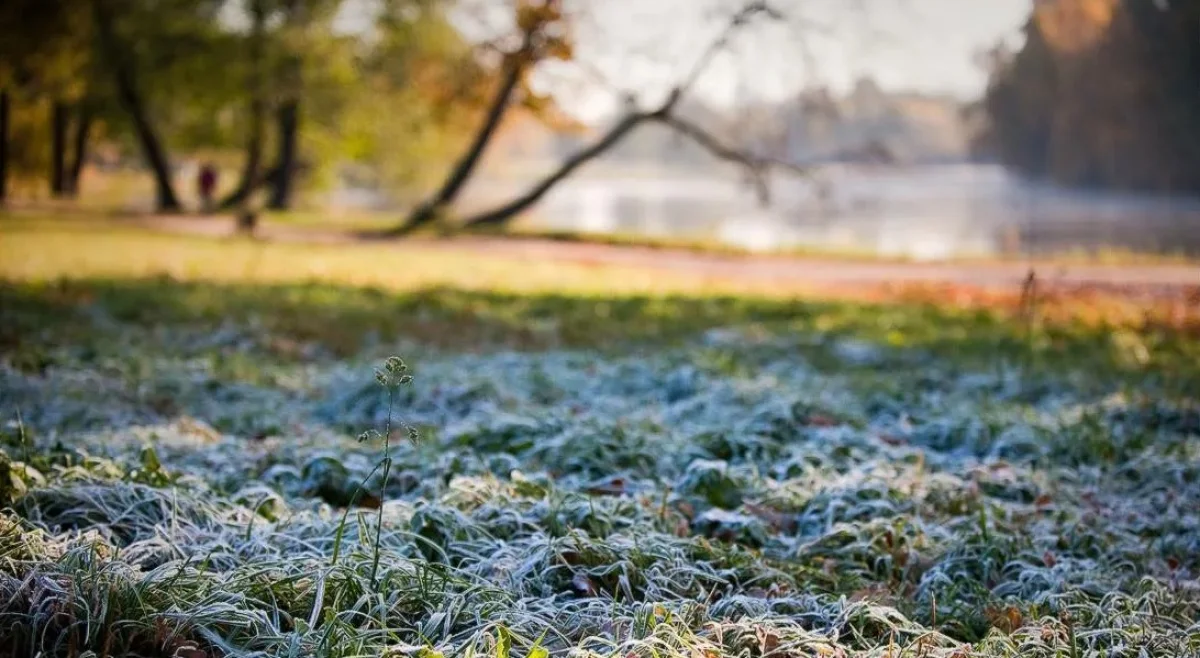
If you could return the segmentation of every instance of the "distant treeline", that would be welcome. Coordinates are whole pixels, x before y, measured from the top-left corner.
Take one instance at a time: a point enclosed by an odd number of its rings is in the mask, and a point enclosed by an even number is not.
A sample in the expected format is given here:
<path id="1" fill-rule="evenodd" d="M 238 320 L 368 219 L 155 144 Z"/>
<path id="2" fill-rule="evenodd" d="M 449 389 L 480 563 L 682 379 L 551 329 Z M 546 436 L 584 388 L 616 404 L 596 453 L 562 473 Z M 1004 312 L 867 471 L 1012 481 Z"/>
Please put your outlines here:
<path id="1" fill-rule="evenodd" d="M 992 76 L 988 92 L 978 107 L 981 120 L 973 147 L 1023 174 L 1065 185 L 1160 192 L 1200 192 L 1200 0 L 1039 0 L 1025 29 L 1026 43 L 1015 54 L 999 48 L 991 53 Z"/>

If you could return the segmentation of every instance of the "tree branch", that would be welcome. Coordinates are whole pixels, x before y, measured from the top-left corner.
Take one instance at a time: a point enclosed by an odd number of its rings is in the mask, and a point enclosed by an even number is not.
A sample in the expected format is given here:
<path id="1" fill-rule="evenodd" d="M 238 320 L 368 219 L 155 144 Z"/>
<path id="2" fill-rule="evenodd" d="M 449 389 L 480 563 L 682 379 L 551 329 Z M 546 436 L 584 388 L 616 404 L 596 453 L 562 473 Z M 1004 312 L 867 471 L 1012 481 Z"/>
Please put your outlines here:
<path id="1" fill-rule="evenodd" d="M 568 177 L 577 169 L 605 152 L 616 144 L 638 125 L 648 121 L 661 121 L 684 133 L 724 159 L 738 162 L 748 167 L 755 177 L 760 199 L 764 202 L 769 196 L 761 162 L 722 145 L 712 136 L 693 125 L 672 115 L 679 102 L 720 51 L 727 47 L 734 34 L 757 15 L 764 14 L 777 19 L 781 15 L 764 0 L 753 0 L 743 5 L 713 42 L 703 51 L 685 78 L 670 91 L 666 99 L 656 109 L 648 111 L 630 110 L 594 143 L 569 157 L 556 169 L 519 197 L 494 209 L 467 219 L 463 226 L 482 226 L 502 224 L 538 202 L 556 185 Z"/>
<path id="2" fill-rule="evenodd" d="M 684 93 L 690 89 L 711 63 L 714 58 L 727 47 L 735 34 L 754 18 L 760 14 L 764 14 L 774 20 L 781 20 L 783 15 L 764 0 L 756 0 L 743 5 L 733 16 L 719 35 L 702 53 L 694 63 L 689 73 L 676 88 L 680 93 Z"/>
<path id="3" fill-rule="evenodd" d="M 744 167 L 754 183 L 760 204 L 768 206 L 770 199 L 770 190 L 767 176 L 772 169 L 779 169 L 803 177 L 811 177 L 813 171 L 810 167 L 773 158 L 764 157 L 750 152 L 739 150 L 723 143 L 710 133 L 697 125 L 672 114 L 666 114 L 654 117 L 660 122 L 690 139 L 717 158 Z"/>
<path id="4" fill-rule="evenodd" d="M 463 226 L 481 226 L 501 224 L 535 204 L 557 184 L 571 175 L 575 170 L 603 153 L 620 141 L 626 134 L 642 122 L 652 119 L 655 113 L 641 112 L 626 115 L 603 136 L 590 146 L 574 154 L 566 160 L 553 172 L 523 195 L 499 207 L 467 219 Z"/>

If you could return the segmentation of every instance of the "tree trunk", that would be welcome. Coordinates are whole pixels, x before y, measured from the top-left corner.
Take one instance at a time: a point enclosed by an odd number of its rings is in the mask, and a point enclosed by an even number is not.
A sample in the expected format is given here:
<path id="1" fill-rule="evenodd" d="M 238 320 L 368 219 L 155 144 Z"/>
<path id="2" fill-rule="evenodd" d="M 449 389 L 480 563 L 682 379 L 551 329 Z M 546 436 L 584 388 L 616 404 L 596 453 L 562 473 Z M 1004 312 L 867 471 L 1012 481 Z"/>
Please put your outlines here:
<path id="1" fill-rule="evenodd" d="M 470 177 L 494 135 L 509 106 L 522 74 L 526 56 L 531 44 L 532 34 L 527 32 L 521 50 L 509 57 L 502 82 L 487 111 L 484 121 L 469 147 L 462 157 L 454 166 L 449 175 L 435 195 L 418 206 L 405 223 L 393 232 L 398 235 L 407 233 L 436 219 L 442 210 L 452 203 Z"/>
<path id="2" fill-rule="evenodd" d="M 266 105 L 263 81 L 266 12 L 263 0 L 255 0 L 251 3 L 252 27 L 249 45 L 250 73 L 248 83 L 248 91 L 250 95 L 249 122 L 244 166 L 237 186 L 218 206 L 224 210 L 243 204 L 256 189 L 260 176 L 262 149 L 266 116 Z"/>
<path id="3" fill-rule="evenodd" d="M 67 190 L 67 135 L 69 127 L 69 114 L 67 105 L 60 101 L 55 101 L 52 106 L 51 164 L 50 181 L 51 195 L 57 198 L 65 197 Z"/>
<path id="4" fill-rule="evenodd" d="M 137 87 L 132 64 L 127 58 L 114 32 L 112 18 L 104 7 L 106 0 L 93 0 L 92 4 L 98 33 L 108 63 L 113 73 L 117 96 L 121 106 L 130 116 L 143 154 L 155 177 L 157 210 L 161 212 L 179 212 L 182 208 L 174 191 L 169 163 L 162 145 L 146 111 L 145 105 Z"/>
<path id="5" fill-rule="evenodd" d="M 7 89 L 0 89 L 0 204 L 4 203 L 7 198 L 8 151 L 9 143 L 9 95 Z"/>
<path id="6" fill-rule="evenodd" d="M 274 175 L 271 180 L 273 185 L 268 207 L 274 210 L 287 210 L 290 206 L 296 168 L 296 145 L 298 133 L 299 105 L 298 100 L 289 100 L 280 107 L 277 116 L 277 122 L 279 134 L 279 148 Z"/>
<path id="7" fill-rule="evenodd" d="M 93 120 L 91 112 L 87 106 L 83 105 L 79 109 L 73 137 L 73 159 L 67 172 L 66 189 L 67 196 L 75 197 L 79 194 L 81 173 L 86 160 L 89 136 Z"/>
<path id="8" fill-rule="evenodd" d="M 262 181 L 260 176 L 263 135 L 263 124 L 265 116 L 265 104 L 260 98 L 251 102 L 250 115 L 250 132 L 247 139 L 244 165 L 236 188 L 219 203 L 219 207 L 223 209 L 229 209 L 245 203 L 257 187 Z"/>
<path id="9" fill-rule="evenodd" d="M 615 145 L 640 123 L 659 117 L 659 112 L 639 112 L 626 115 L 594 144 L 568 158 L 554 171 L 523 195 L 504 205 L 471 218 L 464 222 L 466 226 L 502 225 L 536 203 L 556 185 L 573 173 L 576 169 L 602 154 Z"/>

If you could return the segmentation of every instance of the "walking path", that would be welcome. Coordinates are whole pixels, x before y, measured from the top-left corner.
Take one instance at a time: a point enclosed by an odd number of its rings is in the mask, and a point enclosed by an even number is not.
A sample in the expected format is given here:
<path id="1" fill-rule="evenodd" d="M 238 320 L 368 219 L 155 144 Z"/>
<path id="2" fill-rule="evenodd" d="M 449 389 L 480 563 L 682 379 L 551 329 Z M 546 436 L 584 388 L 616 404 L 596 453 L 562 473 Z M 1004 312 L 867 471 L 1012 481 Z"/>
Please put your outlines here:
<path id="1" fill-rule="evenodd" d="M 397 239 L 393 244 L 396 251 L 414 250 L 453 253 L 469 251 L 524 260 L 555 261 L 602 265 L 625 265 L 642 269 L 661 269 L 736 280 L 740 279 L 766 283 L 788 281 L 829 287 L 931 284 L 961 285 L 979 289 L 1012 291 L 1019 289 L 1029 272 L 1030 262 L 1002 261 L 911 262 L 808 256 L 726 254 L 693 250 L 513 237 L 463 236 L 443 239 L 429 238 Z M 1061 290 L 1084 289 L 1171 297 L 1186 296 L 1200 304 L 1200 266 L 1193 264 L 1099 264 L 1034 262 L 1041 285 Z M 274 241 L 331 244 L 380 243 L 348 231 L 308 228 L 269 223 L 259 228 L 258 237 Z M 157 231 L 217 237 L 231 235 L 234 223 L 225 218 L 149 217 L 134 219 L 138 224 Z"/>

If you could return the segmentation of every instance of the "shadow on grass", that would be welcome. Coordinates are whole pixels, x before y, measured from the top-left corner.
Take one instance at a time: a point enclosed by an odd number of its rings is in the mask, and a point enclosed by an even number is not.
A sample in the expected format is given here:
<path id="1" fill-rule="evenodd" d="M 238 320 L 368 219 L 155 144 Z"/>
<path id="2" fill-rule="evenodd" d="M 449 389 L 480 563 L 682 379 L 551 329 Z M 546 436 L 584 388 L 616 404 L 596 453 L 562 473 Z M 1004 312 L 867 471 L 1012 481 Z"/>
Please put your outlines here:
<path id="1" fill-rule="evenodd" d="M 210 332 L 226 326 L 253 327 L 268 355 L 280 358 L 312 358 L 312 352 L 294 349 L 299 345 L 315 345 L 332 357 L 348 357 L 371 345 L 406 341 L 452 351 L 536 350 L 558 348 L 582 348 L 631 352 L 679 343 L 717 328 L 743 328 L 757 335 L 792 338 L 800 345 L 823 345 L 844 338 L 904 348 L 961 362 L 1007 361 L 1057 368 L 1070 365 L 1111 371 L 1170 369 L 1196 360 L 1197 342 L 1168 333 L 1139 337 L 1153 346 L 1152 362 L 1127 364 L 1109 331 L 1093 327 L 1058 325 L 1041 328 L 1031 337 L 1022 324 L 986 310 L 964 310 L 925 303 L 876 304 L 848 301 L 785 300 L 736 296 L 580 296 L 491 292 L 441 288 L 402 292 L 321 283 L 262 285 L 180 282 L 168 278 L 106 280 L 65 280 L 53 283 L 0 283 L 0 353 L 12 359 L 23 351 L 92 345 L 117 336 L 137 335 L 146 349 L 155 350 L 157 339 L 176 330 L 187 333 Z"/>

